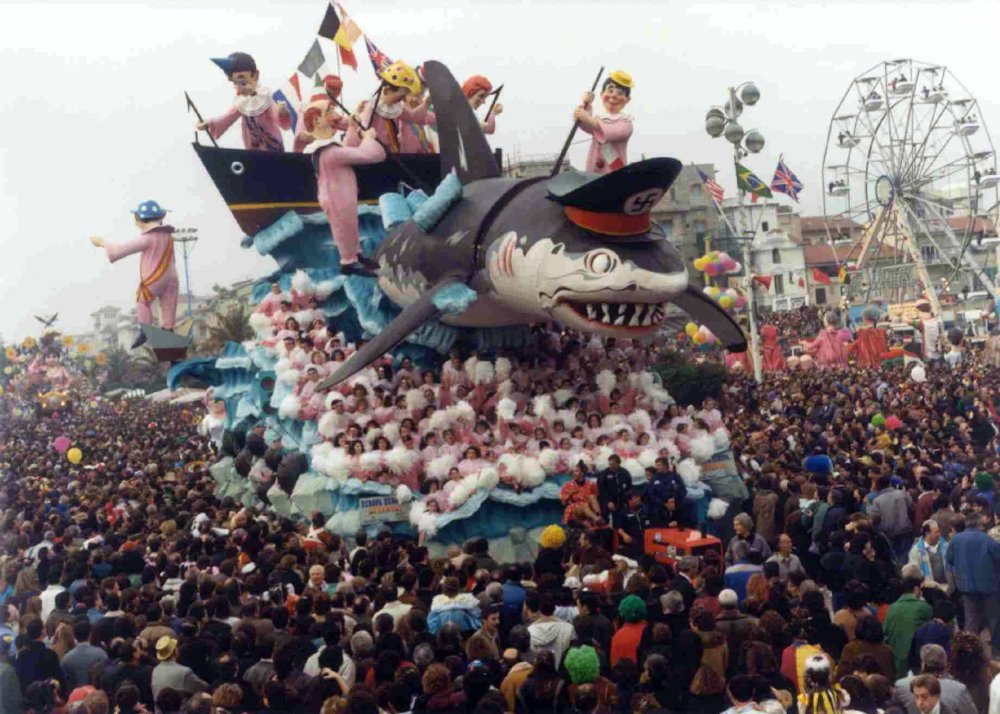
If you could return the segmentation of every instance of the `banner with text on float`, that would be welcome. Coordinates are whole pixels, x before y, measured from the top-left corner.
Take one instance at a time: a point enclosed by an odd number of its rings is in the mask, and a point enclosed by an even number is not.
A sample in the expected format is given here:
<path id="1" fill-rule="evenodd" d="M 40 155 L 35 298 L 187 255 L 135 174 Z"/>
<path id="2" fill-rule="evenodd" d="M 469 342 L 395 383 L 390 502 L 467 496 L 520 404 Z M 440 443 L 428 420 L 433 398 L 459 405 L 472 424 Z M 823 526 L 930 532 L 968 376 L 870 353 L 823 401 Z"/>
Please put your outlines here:
<path id="1" fill-rule="evenodd" d="M 404 521 L 408 518 L 402 506 L 395 496 L 384 496 L 360 497 L 359 504 L 361 525 L 371 525 L 376 523 Z"/>

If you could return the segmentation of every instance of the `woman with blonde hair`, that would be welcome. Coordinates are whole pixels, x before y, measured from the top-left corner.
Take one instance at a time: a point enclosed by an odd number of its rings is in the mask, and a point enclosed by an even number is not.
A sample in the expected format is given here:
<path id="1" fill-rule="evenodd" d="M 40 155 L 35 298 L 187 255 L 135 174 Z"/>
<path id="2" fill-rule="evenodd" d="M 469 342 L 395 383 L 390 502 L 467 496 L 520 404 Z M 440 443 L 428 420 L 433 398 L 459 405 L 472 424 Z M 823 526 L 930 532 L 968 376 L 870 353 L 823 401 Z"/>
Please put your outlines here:
<path id="1" fill-rule="evenodd" d="M 37 594 L 41 592 L 37 572 L 33 566 L 20 569 L 15 580 L 15 594 L 19 596 Z"/>
<path id="2" fill-rule="evenodd" d="M 56 628 L 51 646 L 51 649 L 57 654 L 60 664 L 67 653 L 77 645 L 72 627 L 70 624 L 63 622 Z"/>

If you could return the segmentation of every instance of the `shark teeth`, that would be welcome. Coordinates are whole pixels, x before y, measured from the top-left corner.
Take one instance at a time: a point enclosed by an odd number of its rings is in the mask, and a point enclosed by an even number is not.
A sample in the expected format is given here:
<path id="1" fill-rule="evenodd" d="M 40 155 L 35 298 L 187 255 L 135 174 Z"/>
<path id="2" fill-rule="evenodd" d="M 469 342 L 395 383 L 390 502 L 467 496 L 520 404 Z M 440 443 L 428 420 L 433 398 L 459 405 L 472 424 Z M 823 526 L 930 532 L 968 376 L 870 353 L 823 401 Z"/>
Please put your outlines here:
<path id="1" fill-rule="evenodd" d="M 612 327 L 633 328 L 648 328 L 659 325 L 665 317 L 665 304 L 631 303 L 588 303 L 566 302 L 578 315 L 589 321 Z"/>

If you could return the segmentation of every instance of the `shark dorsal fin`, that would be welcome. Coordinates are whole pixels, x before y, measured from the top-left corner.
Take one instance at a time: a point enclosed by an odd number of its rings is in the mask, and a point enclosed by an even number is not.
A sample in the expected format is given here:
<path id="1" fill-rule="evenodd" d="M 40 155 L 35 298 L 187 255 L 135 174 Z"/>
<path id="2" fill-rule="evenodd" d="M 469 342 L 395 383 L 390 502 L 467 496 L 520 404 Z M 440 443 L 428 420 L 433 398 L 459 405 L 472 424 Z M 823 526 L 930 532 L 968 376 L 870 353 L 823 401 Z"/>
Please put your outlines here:
<path id="1" fill-rule="evenodd" d="M 572 171 L 563 173 L 549 180 L 547 186 L 550 198 L 564 207 L 567 217 L 582 228 L 597 233 L 622 236 L 641 234 L 649 231 L 651 210 L 673 183 L 681 171 L 681 162 L 671 158 L 655 158 L 631 164 L 609 174 L 598 175 Z"/>
<path id="2" fill-rule="evenodd" d="M 444 176 L 454 169 L 463 185 L 476 180 L 501 177 L 501 173 L 494 156 L 486 140 L 479 122 L 461 88 L 448 68 L 440 62 L 430 61 L 423 64 L 423 74 L 430 92 L 437 121 L 437 130 L 439 135 L 442 171 Z"/>

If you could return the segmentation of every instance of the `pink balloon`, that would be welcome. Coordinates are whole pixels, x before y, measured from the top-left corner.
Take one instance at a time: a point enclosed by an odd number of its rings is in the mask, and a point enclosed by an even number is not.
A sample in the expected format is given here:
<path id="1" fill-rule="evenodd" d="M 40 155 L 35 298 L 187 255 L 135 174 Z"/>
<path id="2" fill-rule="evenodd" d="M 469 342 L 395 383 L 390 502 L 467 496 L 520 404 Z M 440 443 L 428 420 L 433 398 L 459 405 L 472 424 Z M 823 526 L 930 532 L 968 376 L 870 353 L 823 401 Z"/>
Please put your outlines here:
<path id="1" fill-rule="evenodd" d="M 65 454 L 71 446 L 71 440 L 67 437 L 63 435 L 58 437 L 54 440 L 53 445 L 56 451 L 60 454 Z"/>
<path id="2" fill-rule="evenodd" d="M 706 266 L 705 271 L 709 276 L 714 277 L 718 276 L 720 274 L 720 270 L 718 264 L 714 263 L 710 263 Z"/>
<path id="3" fill-rule="evenodd" d="M 738 309 L 743 309 L 747 303 L 746 299 L 742 296 L 737 296 L 735 299 L 735 307 Z"/>
<path id="4" fill-rule="evenodd" d="M 886 420 L 886 428 L 890 430 L 895 430 L 901 428 L 903 425 L 902 421 L 895 415 L 890 415 Z"/>

